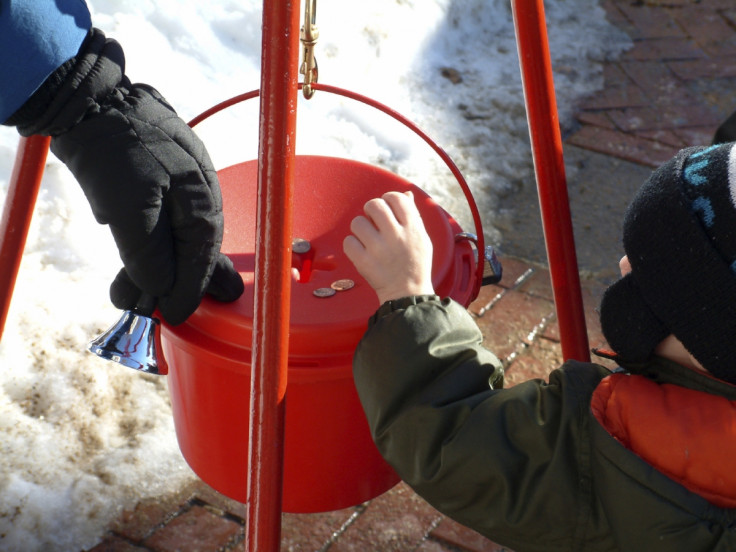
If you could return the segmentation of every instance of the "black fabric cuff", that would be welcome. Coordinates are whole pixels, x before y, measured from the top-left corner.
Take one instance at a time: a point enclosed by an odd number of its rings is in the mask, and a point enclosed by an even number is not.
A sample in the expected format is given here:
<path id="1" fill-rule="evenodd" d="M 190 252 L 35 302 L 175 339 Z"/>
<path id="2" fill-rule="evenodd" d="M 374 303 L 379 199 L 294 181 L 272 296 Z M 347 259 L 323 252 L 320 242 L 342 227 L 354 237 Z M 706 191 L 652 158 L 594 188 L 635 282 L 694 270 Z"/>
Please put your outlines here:
<path id="1" fill-rule="evenodd" d="M 127 84 L 124 74 L 124 55 L 121 47 L 116 41 L 106 38 L 103 32 L 96 28 L 92 28 L 76 56 L 65 63 L 49 76 L 39 89 L 4 124 L 17 127 L 19 133 L 23 136 L 29 136 L 35 134 L 55 136 L 67 131 L 84 118 L 88 111 L 101 103 L 121 84 Z"/>
<path id="2" fill-rule="evenodd" d="M 56 94 L 64 81 L 73 68 L 76 63 L 76 57 L 73 57 L 58 67 L 26 101 L 23 105 L 10 116 L 6 121 L 2 123 L 4 126 L 21 127 L 26 127 L 30 125 L 47 110 Z"/>

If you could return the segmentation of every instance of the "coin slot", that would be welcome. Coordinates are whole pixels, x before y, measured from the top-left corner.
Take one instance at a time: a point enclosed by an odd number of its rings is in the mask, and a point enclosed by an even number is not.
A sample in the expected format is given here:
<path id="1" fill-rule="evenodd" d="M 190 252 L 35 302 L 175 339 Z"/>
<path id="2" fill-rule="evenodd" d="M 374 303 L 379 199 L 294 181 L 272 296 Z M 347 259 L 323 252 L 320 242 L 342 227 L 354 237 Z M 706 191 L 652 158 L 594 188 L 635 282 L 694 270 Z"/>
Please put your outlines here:
<path id="1" fill-rule="evenodd" d="M 304 253 L 292 253 L 292 269 L 295 269 L 299 275 L 297 282 L 300 283 L 306 283 L 310 281 L 312 274 L 314 255 L 313 249 L 311 249 Z"/>
<path id="2" fill-rule="evenodd" d="M 336 270 L 338 265 L 336 259 L 334 255 L 329 255 L 322 257 L 313 259 L 312 268 L 313 271 L 331 271 Z"/>
<path id="3" fill-rule="evenodd" d="M 298 283 L 310 283 L 315 271 L 332 271 L 337 269 L 337 261 L 335 255 L 328 255 L 324 257 L 316 257 L 314 253 L 314 247 L 303 253 L 292 253 L 292 268 L 298 272 L 299 276 L 297 280 Z"/>

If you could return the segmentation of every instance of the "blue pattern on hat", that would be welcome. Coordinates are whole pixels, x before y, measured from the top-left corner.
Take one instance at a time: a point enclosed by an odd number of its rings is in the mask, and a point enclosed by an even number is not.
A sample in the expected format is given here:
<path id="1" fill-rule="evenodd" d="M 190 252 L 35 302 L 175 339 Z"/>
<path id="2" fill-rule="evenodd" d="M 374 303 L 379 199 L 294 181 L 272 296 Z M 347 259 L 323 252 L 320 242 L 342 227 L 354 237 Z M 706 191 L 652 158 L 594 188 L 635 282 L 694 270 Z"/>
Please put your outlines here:
<path id="1" fill-rule="evenodd" d="M 703 155 L 712 149 L 712 147 L 701 151 L 691 156 L 683 171 L 683 180 L 694 189 L 706 184 L 709 180 L 700 172 L 708 167 L 710 159 L 706 158 L 695 162 L 693 160 Z M 699 215 L 699 217 L 706 228 L 712 228 L 715 216 L 710 199 L 702 195 L 696 195 L 691 202 L 691 210 Z"/>
<path id="2" fill-rule="evenodd" d="M 696 187 L 701 185 L 707 182 L 707 178 L 699 173 L 701 170 L 707 167 L 709 163 L 709 159 L 705 159 L 698 162 L 690 164 L 685 168 L 683 176 L 687 183 Z"/>
<path id="3" fill-rule="evenodd" d="M 699 196 L 693 201 L 691 206 L 693 211 L 699 212 L 700 218 L 706 228 L 710 228 L 713 226 L 715 215 L 710 199 L 702 196 Z"/>
<path id="4" fill-rule="evenodd" d="M 721 146 L 720 144 L 716 144 L 708 147 L 700 151 L 693 154 L 689 157 L 689 160 L 692 160 L 707 154 Z"/>
<path id="5" fill-rule="evenodd" d="M 723 230 L 718 230 L 714 227 L 716 222 L 716 212 L 713 201 L 720 201 L 718 192 L 723 186 L 728 184 L 728 174 L 721 174 L 721 169 L 710 165 L 723 156 L 709 154 L 723 145 L 713 145 L 689 156 L 682 171 L 683 189 L 684 195 L 689 201 L 691 210 L 697 217 L 706 232 L 728 264 L 731 271 L 736 273 L 736 261 L 732 247 L 728 252 L 722 247 L 726 242 L 720 242 L 720 246 L 715 240 L 717 235 L 723 240 Z M 717 225 L 722 226 L 726 221 L 722 221 Z M 725 184 L 723 178 L 727 179 Z"/>

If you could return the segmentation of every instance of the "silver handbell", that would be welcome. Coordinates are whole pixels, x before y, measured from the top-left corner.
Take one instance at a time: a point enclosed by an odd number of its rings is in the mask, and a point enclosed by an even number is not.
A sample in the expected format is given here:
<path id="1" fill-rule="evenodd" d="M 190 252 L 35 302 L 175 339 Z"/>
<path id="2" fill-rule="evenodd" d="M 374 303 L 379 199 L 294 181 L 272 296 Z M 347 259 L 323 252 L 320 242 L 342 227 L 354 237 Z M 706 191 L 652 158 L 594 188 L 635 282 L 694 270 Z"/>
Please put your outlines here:
<path id="1" fill-rule="evenodd" d="M 124 311 L 119 320 L 105 332 L 89 343 L 87 350 L 100 357 L 149 374 L 163 375 L 167 373 L 166 365 L 158 354 L 158 336 L 160 321 L 152 316 L 155 306 L 155 298 L 144 294 L 135 309 Z"/>

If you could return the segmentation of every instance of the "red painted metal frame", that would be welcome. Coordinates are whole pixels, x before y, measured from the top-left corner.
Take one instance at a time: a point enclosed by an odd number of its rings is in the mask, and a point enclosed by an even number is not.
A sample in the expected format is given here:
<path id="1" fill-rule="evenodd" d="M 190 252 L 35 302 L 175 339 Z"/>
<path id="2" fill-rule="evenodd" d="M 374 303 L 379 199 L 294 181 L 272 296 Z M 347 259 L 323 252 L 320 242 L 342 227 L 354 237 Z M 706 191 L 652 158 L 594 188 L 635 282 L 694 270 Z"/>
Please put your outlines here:
<path id="1" fill-rule="evenodd" d="M 13 293 L 36 200 L 44 171 L 50 141 L 50 137 L 33 136 L 20 138 L 19 144 L 0 223 L 0 340 L 2 336 Z"/>
<path id="2" fill-rule="evenodd" d="M 290 279 L 292 211 L 295 148 L 299 39 L 299 1 L 282 0 L 277 2 L 264 1 L 262 40 L 257 231 L 254 284 L 255 288 L 250 402 L 249 461 L 247 483 L 247 512 L 245 534 L 245 549 L 250 552 L 277 551 L 280 545 L 285 404 L 288 360 L 288 338 L 291 283 Z"/>
<path id="3" fill-rule="evenodd" d="M 551 278 L 560 332 L 563 358 L 589 362 L 590 356 L 567 189 L 561 138 L 548 42 L 543 0 L 511 0 L 516 34 L 538 191 Z"/>

